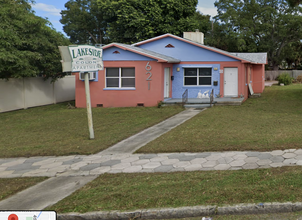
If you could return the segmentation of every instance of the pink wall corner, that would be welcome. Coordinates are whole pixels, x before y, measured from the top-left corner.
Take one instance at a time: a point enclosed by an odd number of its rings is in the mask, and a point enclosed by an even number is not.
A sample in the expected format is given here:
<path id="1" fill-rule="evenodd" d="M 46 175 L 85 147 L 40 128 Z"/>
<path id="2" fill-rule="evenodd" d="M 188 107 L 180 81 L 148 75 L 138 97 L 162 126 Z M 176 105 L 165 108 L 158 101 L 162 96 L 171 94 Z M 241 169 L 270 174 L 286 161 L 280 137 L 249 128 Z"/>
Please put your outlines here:
<path id="1" fill-rule="evenodd" d="M 239 96 L 244 95 L 245 78 L 245 70 L 244 66 L 245 66 L 242 62 L 240 66 L 239 64 L 238 71 L 238 96 L 241 97 Z"/>
<path id="2" fill-rule="evenodd" d="M 138 103 L 142 103 L 146 106 L 156 106 L 158 102 L 163 100 L 164 96 L 164 67 L 163 63 L 159 63 L 155 61 L 104 61 L 104 67 L 135 67 L 135 90 L 124 90 L 122 89 L 106 90 L 105 85 L 105 70 L 99 71 L 98 82 L 90 81 L 90 87 L 91 99 L 92 107 L 96 107 L 98 104 L 102 104 L 104 108 L 105 107 L 135 107 Z M 76 83 L 76 107 L 86 107 L 86 101 L 85 95 L 84 82 L 80 81 L 77 76 Z M 152 69 L 149 71 L 146 70 L 146 66 L 148 62 Z M 151 75 L 146 72 L 152 72 L 151 81 L 147 81 L 147 78 Z M 148 82 L 150 82 L 150 91 L 148 86 Z M 167 67 L 171 67 L 172 70 L 172 65 L 168 65 Z"/>
<path id="3" fill-rule="evenodd" d="M 223 97 L 224 97 L 224 74 L 222 73 L 220 73 L 220 96 Z M 223 69 L 220 65 L 220 70 L 224 70 Z"/>
<path id="4" fill-rule="evenodd" d="M 265 64 L 262 64 L 262 74 L 263 80 L 262 91 L 264 91 L 265 87 L 265 79 L 266 81 L 265 76 Z"/>
<path id="5" fill-rule="evenodd" d="M 247 100 L 249 95 L 248 80 L 248 74 L 249 64 L 245 64 L 244 67 L 245 80 L 244 81 L 244 101 L 245 101 Z"/>
<path id="6" fill-rule="evenodd" d="M 244 64 L 240 62 L 219 62 L 220 66 L 220 69 L 223 70 L 223 73 L 220 74 L 220 94 L 221 94 L 223 98 L 224 96 L 224 68 L 238 68 L 238 96 L 243 95 L 246 97 L 245 75 L 245 64 Z"/>
<path id="7" fill-rule="evenodd" d="M 253 89 L 254 93 L 262 93 L 264 89 L 265 78 L 264 75 L 265 70 L 264 69 L 264 65 L 262 64 L 258 64 L 256 65 L 251 65 L 253 66 L 252 70 L 253 69 L 252 75 L 253 79 Z"/>

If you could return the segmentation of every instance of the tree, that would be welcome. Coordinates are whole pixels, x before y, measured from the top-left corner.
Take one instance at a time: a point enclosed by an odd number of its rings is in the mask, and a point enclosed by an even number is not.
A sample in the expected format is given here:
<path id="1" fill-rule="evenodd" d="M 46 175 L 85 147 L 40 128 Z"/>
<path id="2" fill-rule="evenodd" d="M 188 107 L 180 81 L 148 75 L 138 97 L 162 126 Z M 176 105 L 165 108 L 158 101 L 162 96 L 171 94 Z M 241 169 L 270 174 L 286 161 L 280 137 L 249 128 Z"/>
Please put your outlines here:
<path id="1" fill-rule="evenodd" d="M 196 11 L 197 0 L 118 0 L 114 1 L 108 0 L 98 0 L 99 9 L 104 13 L 104 17 L 108 23 L 108 35 L 111 41 L 126 43 L 131 43 L 143 40 L 167 33 L 174 34 L 180 36 L 183 31 L 194 31 L 197 26 L 193 19 Z"/>
<path id="2" fill-rule="evenodd" d="M 288 6 L 287 0 L 244 0 L 246 1 L 236 0 L 232 1 L 228 0 L 220 0 L 214 4 L 218 9 L 218 14 L 215 18 L 216 20 L 220 20 L 230 32 L 232 34 L 236 36 L 240 41 L 240 47 L 238 47 L 238 51 L 247 52 L 268 52 L 268 60 L 269 64 L 272 69 L 278 69 L 278 65 L 280 64 L 284 57 L 281 56 L 283 48 L 293 42 L 299 41 L 302 37 L 302 24 L 301 7 L 298 6 L 293 8 Z"/>
<path id="3" fill-rule="evenodd" d="M 102 44 L 106 42 L 105 36 L 107 23 L 103 18 L 103 11 L 99 10 L 97 3 L 97 0 L 70 0 L 65 4 L 66 10 L 61 11 L 62 18 L 60 21 L 63 25 L 63 29 L 65 33 L 69 36 L 72 43 L 79 44 Z"/>
<path id="4" fill-rule="evenodd" d="M 216 21 L 215 22 L 213 21 L 211 30 L 205 33 L 205 44 L 227 51 L 232 52 L 237 52 L 242 50 L 239 48 L 245 47 L 245 41 L 240 38 L 234 31 L 233 33 L 233 29 L 228 27 L 227 25 Z"/>
<path id="5" fill-rule="evenodd" d="M 49 21 L 35 15 L 31 8 L 29 0 L 2 0 L 0 10 L 0 62 L 0 78 L 23 77 L 30 77 L 39 75 L 43 75 L 46 79 L 50 77 L 54 79 L 65 75 L 61 73 L 60 53 L 59 55 L 58 45 L 68 45 L 69 41 L 60 33 L 56 32 L 50 25 Z"/>
<path id="6" fill-rule="evenodd" d="M 292 69 L 294 69 L 301 68 L 300 63 L 301 65 L 302 57 L 302 44 L 299 40 L 298 42 L 295 42 L 291 43 L 285 47 L 284 48 L 281 55 L 284 57 L 284 61 L 286 62 L 286 67 Z"/>
<path id="7" fill-rule="evenodd" d="M 204 15 L 198 11 L 197 10 L 194 14 L 192 19 L 191 19 L 193 23 L 192 24 L 193 27 L 204 33 L 206 33 L 211 30 L 211 26 L 210 15 Z M 195 30 L 191 30 L 189 31 L 193 31 Z"/>
<path id="8" fill-rule="evenodd" d="M 66 34 L 70 37 L 71 42 L 78 44 L 105 44 L 110 42 L 133 43 L 167 33 L 171 33 L 176 35 L 181 36 L 184 31 L 195 31 L 196 28 L 202 31 L 206 31 L 210 28 L 209 17 L 196 12 L 197 0 L 69 0 L 65 5 L 66 9 L 61 12 L 62 18 L 60 21 Z"/>
<path id="9" fill-rule="evenodd" d="M 290 6 L 293 7 L 297 6 L 298 5 L 302 2 L 301 0 L 287 0 Z"/>

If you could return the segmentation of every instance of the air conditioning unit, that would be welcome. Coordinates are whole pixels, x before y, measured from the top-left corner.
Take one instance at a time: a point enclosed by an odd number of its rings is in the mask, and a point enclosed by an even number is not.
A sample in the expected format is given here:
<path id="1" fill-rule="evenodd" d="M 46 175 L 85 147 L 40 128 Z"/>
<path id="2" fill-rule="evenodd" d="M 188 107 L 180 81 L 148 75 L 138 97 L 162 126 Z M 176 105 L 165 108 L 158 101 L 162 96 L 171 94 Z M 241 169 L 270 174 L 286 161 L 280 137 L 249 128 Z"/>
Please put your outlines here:
<path id="1" fill-rule="evenodd" d="M 96 78 L 96 76 L 97 72 L 88 72 L 89 80 L 95 80 Z M 84 80 L 85 78 L 85 73 L 84 72 L 80 72 L 79 77 L 80 80 Z"/>

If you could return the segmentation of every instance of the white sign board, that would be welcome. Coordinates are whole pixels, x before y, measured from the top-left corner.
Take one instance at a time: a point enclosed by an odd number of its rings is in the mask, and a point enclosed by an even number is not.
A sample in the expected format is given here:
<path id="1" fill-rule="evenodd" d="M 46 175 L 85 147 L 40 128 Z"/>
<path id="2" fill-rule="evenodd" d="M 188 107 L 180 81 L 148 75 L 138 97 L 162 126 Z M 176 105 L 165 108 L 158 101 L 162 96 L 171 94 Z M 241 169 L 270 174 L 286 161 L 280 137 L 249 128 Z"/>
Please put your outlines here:
<path id="1" fill-rule="evenodd" d="M 102 56 L 103 52 L 101 48 L 93 47 L 95 46 L 84 45 L 81 45 L 77 46 L 68 46 L 72 62 L 72 72 L 87 72 L 94 71 L 103 70 L 103 63 Z"/>

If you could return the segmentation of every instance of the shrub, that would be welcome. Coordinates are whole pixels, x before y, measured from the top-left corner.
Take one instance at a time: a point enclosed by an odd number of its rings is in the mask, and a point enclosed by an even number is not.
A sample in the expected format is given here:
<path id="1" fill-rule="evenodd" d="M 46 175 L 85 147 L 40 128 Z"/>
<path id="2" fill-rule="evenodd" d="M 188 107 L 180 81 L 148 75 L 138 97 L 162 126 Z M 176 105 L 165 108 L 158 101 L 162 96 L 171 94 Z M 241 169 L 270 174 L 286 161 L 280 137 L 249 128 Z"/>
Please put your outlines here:
<path id="1" fill-rule="evenodd" d="M 157 107 L 160 108 L 163 106 L 163 102 L 162 101 L 158 101 L 157 105 L 158 103 Z"/>
<path id="2" fill-rule="evenodd" d="M 284 73 L 280 74 L 277 78 L 278 82 L 279 80 L 279 86 L 282 82 L 284 85 L 288 85 L 292 84 L 293 79 L 290 75 L 286 73 Z"/>
<path id="3" fill-rule="evenodd" d="M 299 75 L 296 80 L 298 80 L 296 81 L 302 83 L 302 75 Z"/>

